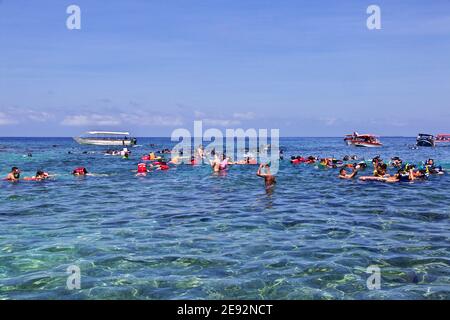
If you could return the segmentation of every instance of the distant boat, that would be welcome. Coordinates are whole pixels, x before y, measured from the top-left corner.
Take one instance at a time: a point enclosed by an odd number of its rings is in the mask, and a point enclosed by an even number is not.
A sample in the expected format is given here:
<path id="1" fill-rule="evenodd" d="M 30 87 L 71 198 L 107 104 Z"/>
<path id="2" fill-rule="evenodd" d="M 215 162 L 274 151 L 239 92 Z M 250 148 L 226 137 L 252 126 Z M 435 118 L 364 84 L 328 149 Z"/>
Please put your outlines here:
<path id="1" fill-rule="evenodd" d="M 439 144 L 446 143 L 450 143 L 450 134 L 438 134 L 435 139 L 435 143 Z"/>
<path id="2" fill-rule="evenodd" d="M 84 134 L 84 135 L 79 137 L 75 137 L 74 140 L 80 144 L 90 145 L 111 146 L 127 146 L 136 145 L 137 141 L 136 138 L 128 137 L 130 136 L 129 132 L 123 132 L 101 131 L 91 131 Z"/>
<path id="3" fill-rule="evenodd" d="M 349 134 L 345 136 L 344 140 L 347 144 L 348 145 L 352 145 L 358 147 L 381 147 L 383 144 L 379 141 L 378 137 L 372 134 L 359 134 L 356 132 L 352 133 L 354 134 Z"/>
<path id="4" fill-rule="evenodd" d="M 416 145 L 418 146 L 425 147 L 435 147 L 435 138 L 433 135 L 429 134 L 425 134 L 419 133 L 416 140 L 417 141 Z"/>

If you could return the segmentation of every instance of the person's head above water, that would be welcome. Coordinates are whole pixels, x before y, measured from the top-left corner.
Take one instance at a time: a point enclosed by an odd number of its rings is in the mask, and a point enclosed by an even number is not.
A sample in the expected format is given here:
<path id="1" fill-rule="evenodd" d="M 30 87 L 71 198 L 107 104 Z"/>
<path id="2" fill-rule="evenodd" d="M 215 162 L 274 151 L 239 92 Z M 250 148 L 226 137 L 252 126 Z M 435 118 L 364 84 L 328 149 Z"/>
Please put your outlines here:
<path id="1" fill-rule="evenodd" d="M 42 170 L 38 170 L 35 175 L 35 178 L 39 180 L 42 179 L 47 179 L 49 176 L 50 175 L 46 172 Z"/>
<path id="2" fill-rule="evenodd" d="M 372 160 L 372 162 L 373 164 L 382 163 L 383 161 L 380 156 L 381 155 L 379 155 L 375 156 Z"/>
<path id="3" fill-rule="evenodd" d="M 12 167 L 11 172 L 14 176 L 15 178 L 19 178 L 20 176 L 20 171 L 18 167 Z"/>
<path id="4" fill-rule="evenodd" d="M 79 167 L 79 168 L 74 169 L 72 173 L 74 175 L 86 175 L 88 173 L 87 169 L 83 167 Z"/>

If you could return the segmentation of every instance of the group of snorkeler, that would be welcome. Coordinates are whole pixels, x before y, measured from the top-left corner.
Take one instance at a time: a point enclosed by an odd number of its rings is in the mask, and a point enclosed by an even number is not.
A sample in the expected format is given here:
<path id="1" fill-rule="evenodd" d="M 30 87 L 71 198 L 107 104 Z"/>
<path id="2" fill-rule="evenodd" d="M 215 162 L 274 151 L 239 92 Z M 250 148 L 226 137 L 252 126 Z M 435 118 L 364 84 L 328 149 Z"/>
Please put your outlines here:
<path id="1" fill-rule="evenodd" d="M 126 148 L 126 147 L 121 150 L 117 150 L 109 149 L 105 151 L 105 155 L 121 156 L 124 158 L 128 159 L 131 154 L 131 151 Z"/>
<path id="2" fill-rule="evenodd" d="M 349 156 L 345 155 L 342 159 L 336 159 L 331 157 L 329 158 L 324 158 L 313 156 L 304 157 L 300 156 L 291 156 L 290 162 L 293 164 L 298 164 L 302 163 L 309 164 L 316 164 L 320 167 L 328 168 L 332 169 L 333 168 L 353 167 L 358 169 L 365 168 L 366 164 L 364 161 L 354 162 L 350 164 L 345 162 L 352 161 L 357 161 L 358 159 L 357 155 Z"/>
<path id="3" fill-rule="evenodd" d="M 408 163 L 406 163 L 398 157 L 394 157 L 386 164 L 380 156 L 377 156 L 372 159 L 373 171 L 373 175 L 369 176 L 362 176 L 358 179 L 362 181 L 373 181 L 393 183 L 400 182 L 411 182 L 417 180 L 426 180 L 431 174 L 444 174 L 444 171 L 441 166 L 436 166 L 433 159 L 429 159 L 418 166 Z M 345 167 L 341 168 L 339 174 L 339 178 L 344 179 L 352 179 L 357 175 L 360 170 L 365 169 L 354 165 L 352 171 L 348 173 Z M 395 174 L 388 173 L 388 168 L 392 168 L 396 170 Z"/>
<path id="4" fill-rule="evenodd" d="M 429 159 L 417 166 L 403 161 L 400 157 L 393 157 L 386 163 L 379 155 L 372 159 L 371 163 L 373 167 L 373 175 L 358 177 L 362 181 L 397 182 L 406 181 L 423 180 L 434 174 L 443 174 L 444 170 L 440 166 L 436 166 L 433 159 Z M 331 157 L 325 158 L 314 156 L 303 157 L 298 155 L 293 155 L 289 161 L 293 164 L 314 164 L 321 168 L 334 169 L 339 169 L 339 173 L 338 177 L 342 179 L 352 179 L 356 177 L 358 173 L 365 170 L 370 162 L 360 161 L 356 155 L 346 155 L 341 159 L 336 159 Z M 209 163 L 214 173 L 218 173 L 225 172 L 230 165 L 258 165 L 257 159 L 247 153 L 243 159 L 235 161 L 223 154 L 218 154 L 214 148 L 206 152 L 203 146 L 199 146 L 186 164 L 194 165 L 199 163 L 209 155 Z M 156 170 L 169 170 L 169 164 L 180 164 L 184 158 L 182 149 L 178 152 L 178 156 L 173 156 L 171 160 L 167 162 L 162 154 L 173 152 L 169 149 L 164 149 L 156 152 L 150 152 L 142 157 L 142 161 L 151 161 L 150 163 L 142 162 L 137 165 L 137 176 L 144 176 L 149 172 Z M 275 176 L 270 171 L 270 163 L 259 164 L 256 176 L 264 178 L 266 187 L 273 186 L 276 182 Z M 38 170 L 34 176 L 22 178 L 22 180 L 28 180 L 39 181 L 47 179 L 51 176 L 42 170 Z M 21 172 L 18 167 L 13 167 L 5 180 L 14 181 L 19 181 Z M 72 175 L 77 176 L 85 176 L 90 175 L 85 167 L 80 167 L 72 170 Z M 120 151 L 111 150 L 107 150 L 105 154 L 128 156 L 131 152 L 126 148 Z M 395 170 L 394 174 L 389 173 L 388 170 Z M 284 155 L 280 151 L 280 159 Z"/>

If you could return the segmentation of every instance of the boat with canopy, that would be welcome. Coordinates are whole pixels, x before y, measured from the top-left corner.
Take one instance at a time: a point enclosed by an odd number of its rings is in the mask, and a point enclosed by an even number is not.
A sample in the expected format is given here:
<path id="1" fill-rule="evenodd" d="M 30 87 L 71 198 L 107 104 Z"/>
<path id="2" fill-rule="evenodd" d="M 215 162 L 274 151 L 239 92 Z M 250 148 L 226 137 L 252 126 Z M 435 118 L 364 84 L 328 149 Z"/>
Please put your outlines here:
<path id="1" fill-rule="evenodd" d="M 129 146 L 136 145 L 137 141 L 136 138 L 131 137 L 129 132 L 102 131 L 101 131 L 90 131 L 79 137 L 75 137 L 74 140 L 80 144 L 87 145 L 113 146 Z"/>

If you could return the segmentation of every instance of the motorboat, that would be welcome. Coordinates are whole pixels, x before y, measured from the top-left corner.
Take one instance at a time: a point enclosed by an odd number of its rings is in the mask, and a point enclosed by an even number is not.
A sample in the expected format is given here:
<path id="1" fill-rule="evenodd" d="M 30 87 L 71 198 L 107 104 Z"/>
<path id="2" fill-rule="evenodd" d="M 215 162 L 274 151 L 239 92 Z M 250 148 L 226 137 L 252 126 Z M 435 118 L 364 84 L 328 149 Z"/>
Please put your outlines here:
<path id="1" fill-rule="evenodd" d="M 439 134 L 437 135 L 436 135 L 435 139 L 435 143 L 437 144 L 450 143 L 450 134 Z"/>
<path id="2" fill-rule="evenodd" d="M 349 134 L 345 136 L 344 140 L 347 144 L 348 145 L 352 145 L 358 147 L 380 147 L 383 145 L 379 140 L 377 136 L 372 134 L 360 134 L 356 132 L 352 133 L 354 134 Z"/>
<path id="3" fill-rule="evenodd" d="M 137 141 L 136 138 L 131 138 L 129 132 L 100 131 L 90 131 L 79 137 L 75 137 L 74 140 L 80 144 L 87 145 L 113 146 L 131 146 L 136 145 Z"/>
<path id="4" fill-rule="evenodd" d="M 427 134 L 419 133 L 416 140 L 417 141 L 416 144 L 417 146 L 426 147 L 435 147 L 435 138 L 433 135 L 429 134 Z"/>

